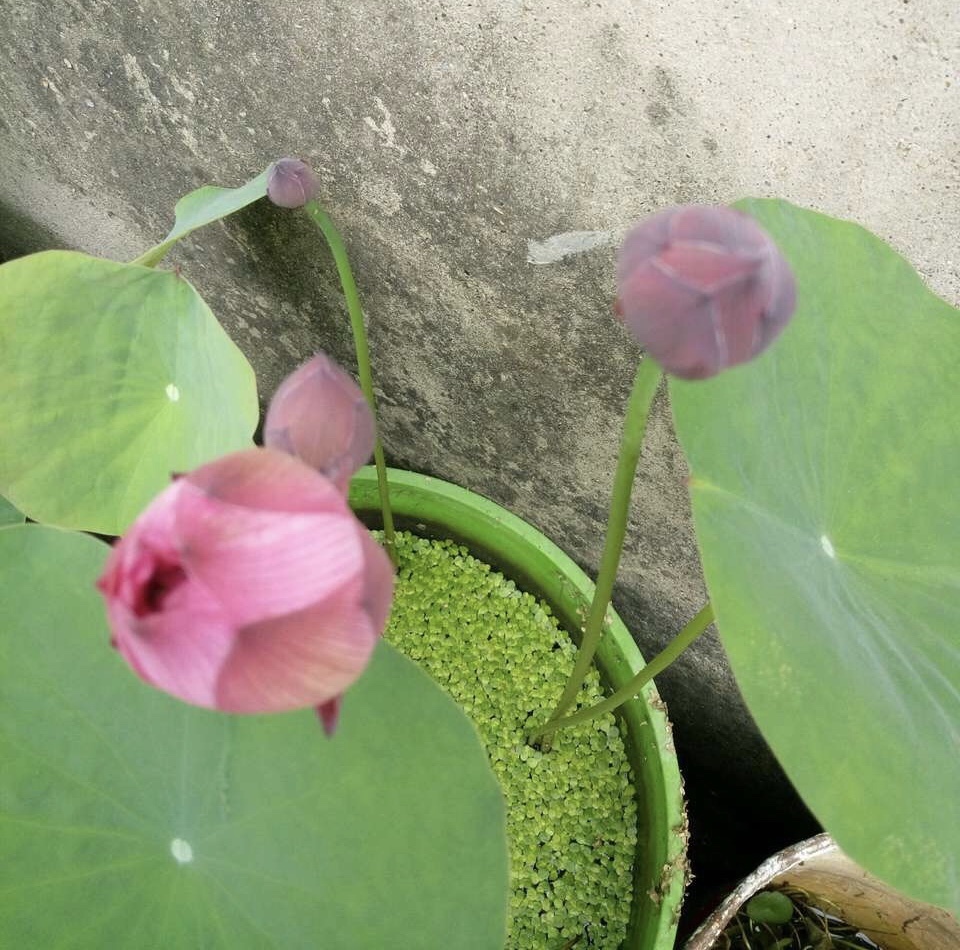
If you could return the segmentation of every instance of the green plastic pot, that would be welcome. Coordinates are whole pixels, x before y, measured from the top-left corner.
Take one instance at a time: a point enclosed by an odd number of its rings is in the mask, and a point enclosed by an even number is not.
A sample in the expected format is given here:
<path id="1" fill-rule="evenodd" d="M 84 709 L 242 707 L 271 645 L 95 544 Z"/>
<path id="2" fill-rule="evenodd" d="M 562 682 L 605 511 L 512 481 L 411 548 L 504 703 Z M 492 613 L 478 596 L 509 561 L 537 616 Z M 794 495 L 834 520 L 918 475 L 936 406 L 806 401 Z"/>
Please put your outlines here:
<path id="1" fill-rule="evenodd" d="M 592 598 L 593 584 L 585 573 L 561 550 L 536 529 L 490 500 L 460 487 L 429 476 L 389 468 L 390 499 L 397 527 L 428 537 L 453 539 L 549 604 L 567 631 L 577 640 L 582 619 Z M 685 882 L 686 823 L 681 781 L 665 707 L 651 683 L 638 698 L 620 707 L 618 714 L 625 727 L 625 743 L 637 788 L 638 846 L 634 864 L 634 885 L 630 925 L 622 950 L 672 950 Z M 607 690 L 624 686 L 645 663 L 625 624 L 611 611 L 612 621 L 595 660 Z M 367 525 L 380 527 L 380 505 L 375 468 L 366 466 L 352 479 L 350 504 Z"/>

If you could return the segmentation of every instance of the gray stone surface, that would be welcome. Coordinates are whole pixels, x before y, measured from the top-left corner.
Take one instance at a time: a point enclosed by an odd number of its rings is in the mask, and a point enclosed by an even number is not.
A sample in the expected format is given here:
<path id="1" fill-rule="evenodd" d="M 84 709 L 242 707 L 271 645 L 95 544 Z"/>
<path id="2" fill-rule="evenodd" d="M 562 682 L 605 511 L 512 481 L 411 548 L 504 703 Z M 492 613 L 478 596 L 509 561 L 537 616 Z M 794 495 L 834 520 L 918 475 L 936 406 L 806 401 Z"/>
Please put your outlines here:
<path id="1" fill-rule="evenodd" d="M 323 181 L 324 199 L 345 232 L 368 315 L 388 451 L 394 463 L 449 478 L 505 504 L 544 530 L 590 570 L 598 561 L 623 406 L 638 354 L 610 314 L 614 246 L 632 220 L 673 203 L 774 195 L 861 222 L 903 251 L 941 296 L 959 301 L 960 14 L 954 0 L 879 0 L 869 3 L 707 0 L 506 3 L 502 0 L 130 0 L 13 0 L 0 6 L 0 252 L 10 255 L 58 245 L 129 260 L 166 233 L 177 196 L 203 183 L 240 184 L 279 156 L 310 159 Z M 350 365 L 349 335 L 334 271 L 316 236 L 300 218 L 260 205 L 192 237 L 174 256 L 256 366 L 263 395 L 318 346 Z M 759 845 L 740 845 L 732 867 L 753 866 L 758 848 L 805 836 L 805 822 L 739 700 L 716 639 L 706 639 L 661 679 L 694 800 L 693 831 L 708 840 L 704 854 L 727 845 L 739 810 L 772 829 Z M 679 456 L 661 395 L 639 476 L 617 601 L 646 653 L 655 652 L 704 598 Z"/>

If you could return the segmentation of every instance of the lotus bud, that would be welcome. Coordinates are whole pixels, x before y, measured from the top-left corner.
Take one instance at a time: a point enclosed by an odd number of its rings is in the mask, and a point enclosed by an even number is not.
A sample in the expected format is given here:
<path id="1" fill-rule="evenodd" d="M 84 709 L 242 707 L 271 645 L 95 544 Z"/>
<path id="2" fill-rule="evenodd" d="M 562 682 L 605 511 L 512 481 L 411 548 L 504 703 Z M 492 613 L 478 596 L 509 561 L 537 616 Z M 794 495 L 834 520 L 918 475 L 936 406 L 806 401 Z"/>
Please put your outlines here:
<path id="1" fill-rule="evenodd" d="M 283 381 L 270 402 L 264 426 L 264 442 L 267 447 L 294 455 L 326 476 L 345 494 L 353 474 L 370 460 L 375 445 L 375 424 L 371 410 L 359 387 L 350 376 L 325 354 L 319 353 Z"/>
<path id="2" fill-rule="evenodd" d="M 267 183 L 267 195 L 274 204 L 286 208 L 299 208 L 315 197 L 319 190 L 319 183 L 310 166 L 300 159 L 283 158 L 272 164 L 268 172 Z"/>
<path id="3" fill-rule="evenodd" d="M 750 216 L 729 207 L 687 205 L 665 210 L 641 222 L 627 235 L 618 257 L 618 315 L 643 348 L 670 374 L 685 379 L 706 379 L 729 367 L 749 361 L 765 350 L 783 330 L 795 310 L 795 282 L 790 267 L 769 235 Z"/>
<path id="4" fill-rule="evenodd" d="M 113 645 L 143 681 L 186 702 L 233 713 L 261 713 L 315 707 L 328 733 L 335 727 L 342 694 L 362 673 L 386 624 L 392 598 L 393 574 L 389 558 L 350 510 L 341 492 L 327 479 L 294 457 L 267 449 L 251 449 L 223 457 L 177 479 L 158 495 L 113 549 L 97 584 L 105 599 Z"/>

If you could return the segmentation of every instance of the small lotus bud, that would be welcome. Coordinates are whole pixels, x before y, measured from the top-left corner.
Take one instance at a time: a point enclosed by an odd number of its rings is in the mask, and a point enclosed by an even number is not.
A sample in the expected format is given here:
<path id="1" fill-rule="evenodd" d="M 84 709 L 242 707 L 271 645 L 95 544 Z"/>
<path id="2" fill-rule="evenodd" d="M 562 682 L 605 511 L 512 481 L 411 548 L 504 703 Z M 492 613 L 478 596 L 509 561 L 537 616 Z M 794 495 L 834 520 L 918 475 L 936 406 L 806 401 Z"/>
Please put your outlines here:
<path id="1" fill-rule="evenodd" d="M 313 171 L 307 163 L 299 159 L 283 158 L 274 163 L 268 171 L 267 188 L 267 195 L 274 204 L 286 208 L 299 208 L 316 196 L 319 190 L 319 183 Z"/>
<path id="2" fill-rule="evenodd" d="M 375 442 L 375 425 L 372 413 L 359 387 L 349 375 L 325 354 L 319 353 L 283 381 L 270 402 L 264 426 L 265 446 L 296 456 L 327 477 L 345 494 L 354 473 L 371 458 Z"/>
<path id="3" fill-rule="evenodd" d="M 687 205 L 665 210 L 641 222 L 627 235 L 618 258 L 618 300 L 615 309 L 629 331 L 666 372 L 684 379 L 706 379 L 729 367 L 749 361 L 766 349 L 784 328 L 795 310 L 795 283 L 790 267 L 769 235 L 750 216 L 729 207 Z"/>

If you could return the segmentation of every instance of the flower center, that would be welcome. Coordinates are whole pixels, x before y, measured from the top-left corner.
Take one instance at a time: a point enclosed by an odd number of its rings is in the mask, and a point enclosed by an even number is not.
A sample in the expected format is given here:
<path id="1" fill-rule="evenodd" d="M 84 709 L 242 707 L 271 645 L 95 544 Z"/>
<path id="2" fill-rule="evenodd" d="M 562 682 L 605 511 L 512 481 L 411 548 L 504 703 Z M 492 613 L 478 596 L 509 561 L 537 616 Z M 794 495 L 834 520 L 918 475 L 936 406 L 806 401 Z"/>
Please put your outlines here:
<path id="1" fill-rule="evenodd" d="M 140 617 L 162 611 L 169 595 L 186 580 L 186 573 L 179 564 L 171 563 L 158 563 L 142 589 L 134 610 L 135 614 Z"/>

